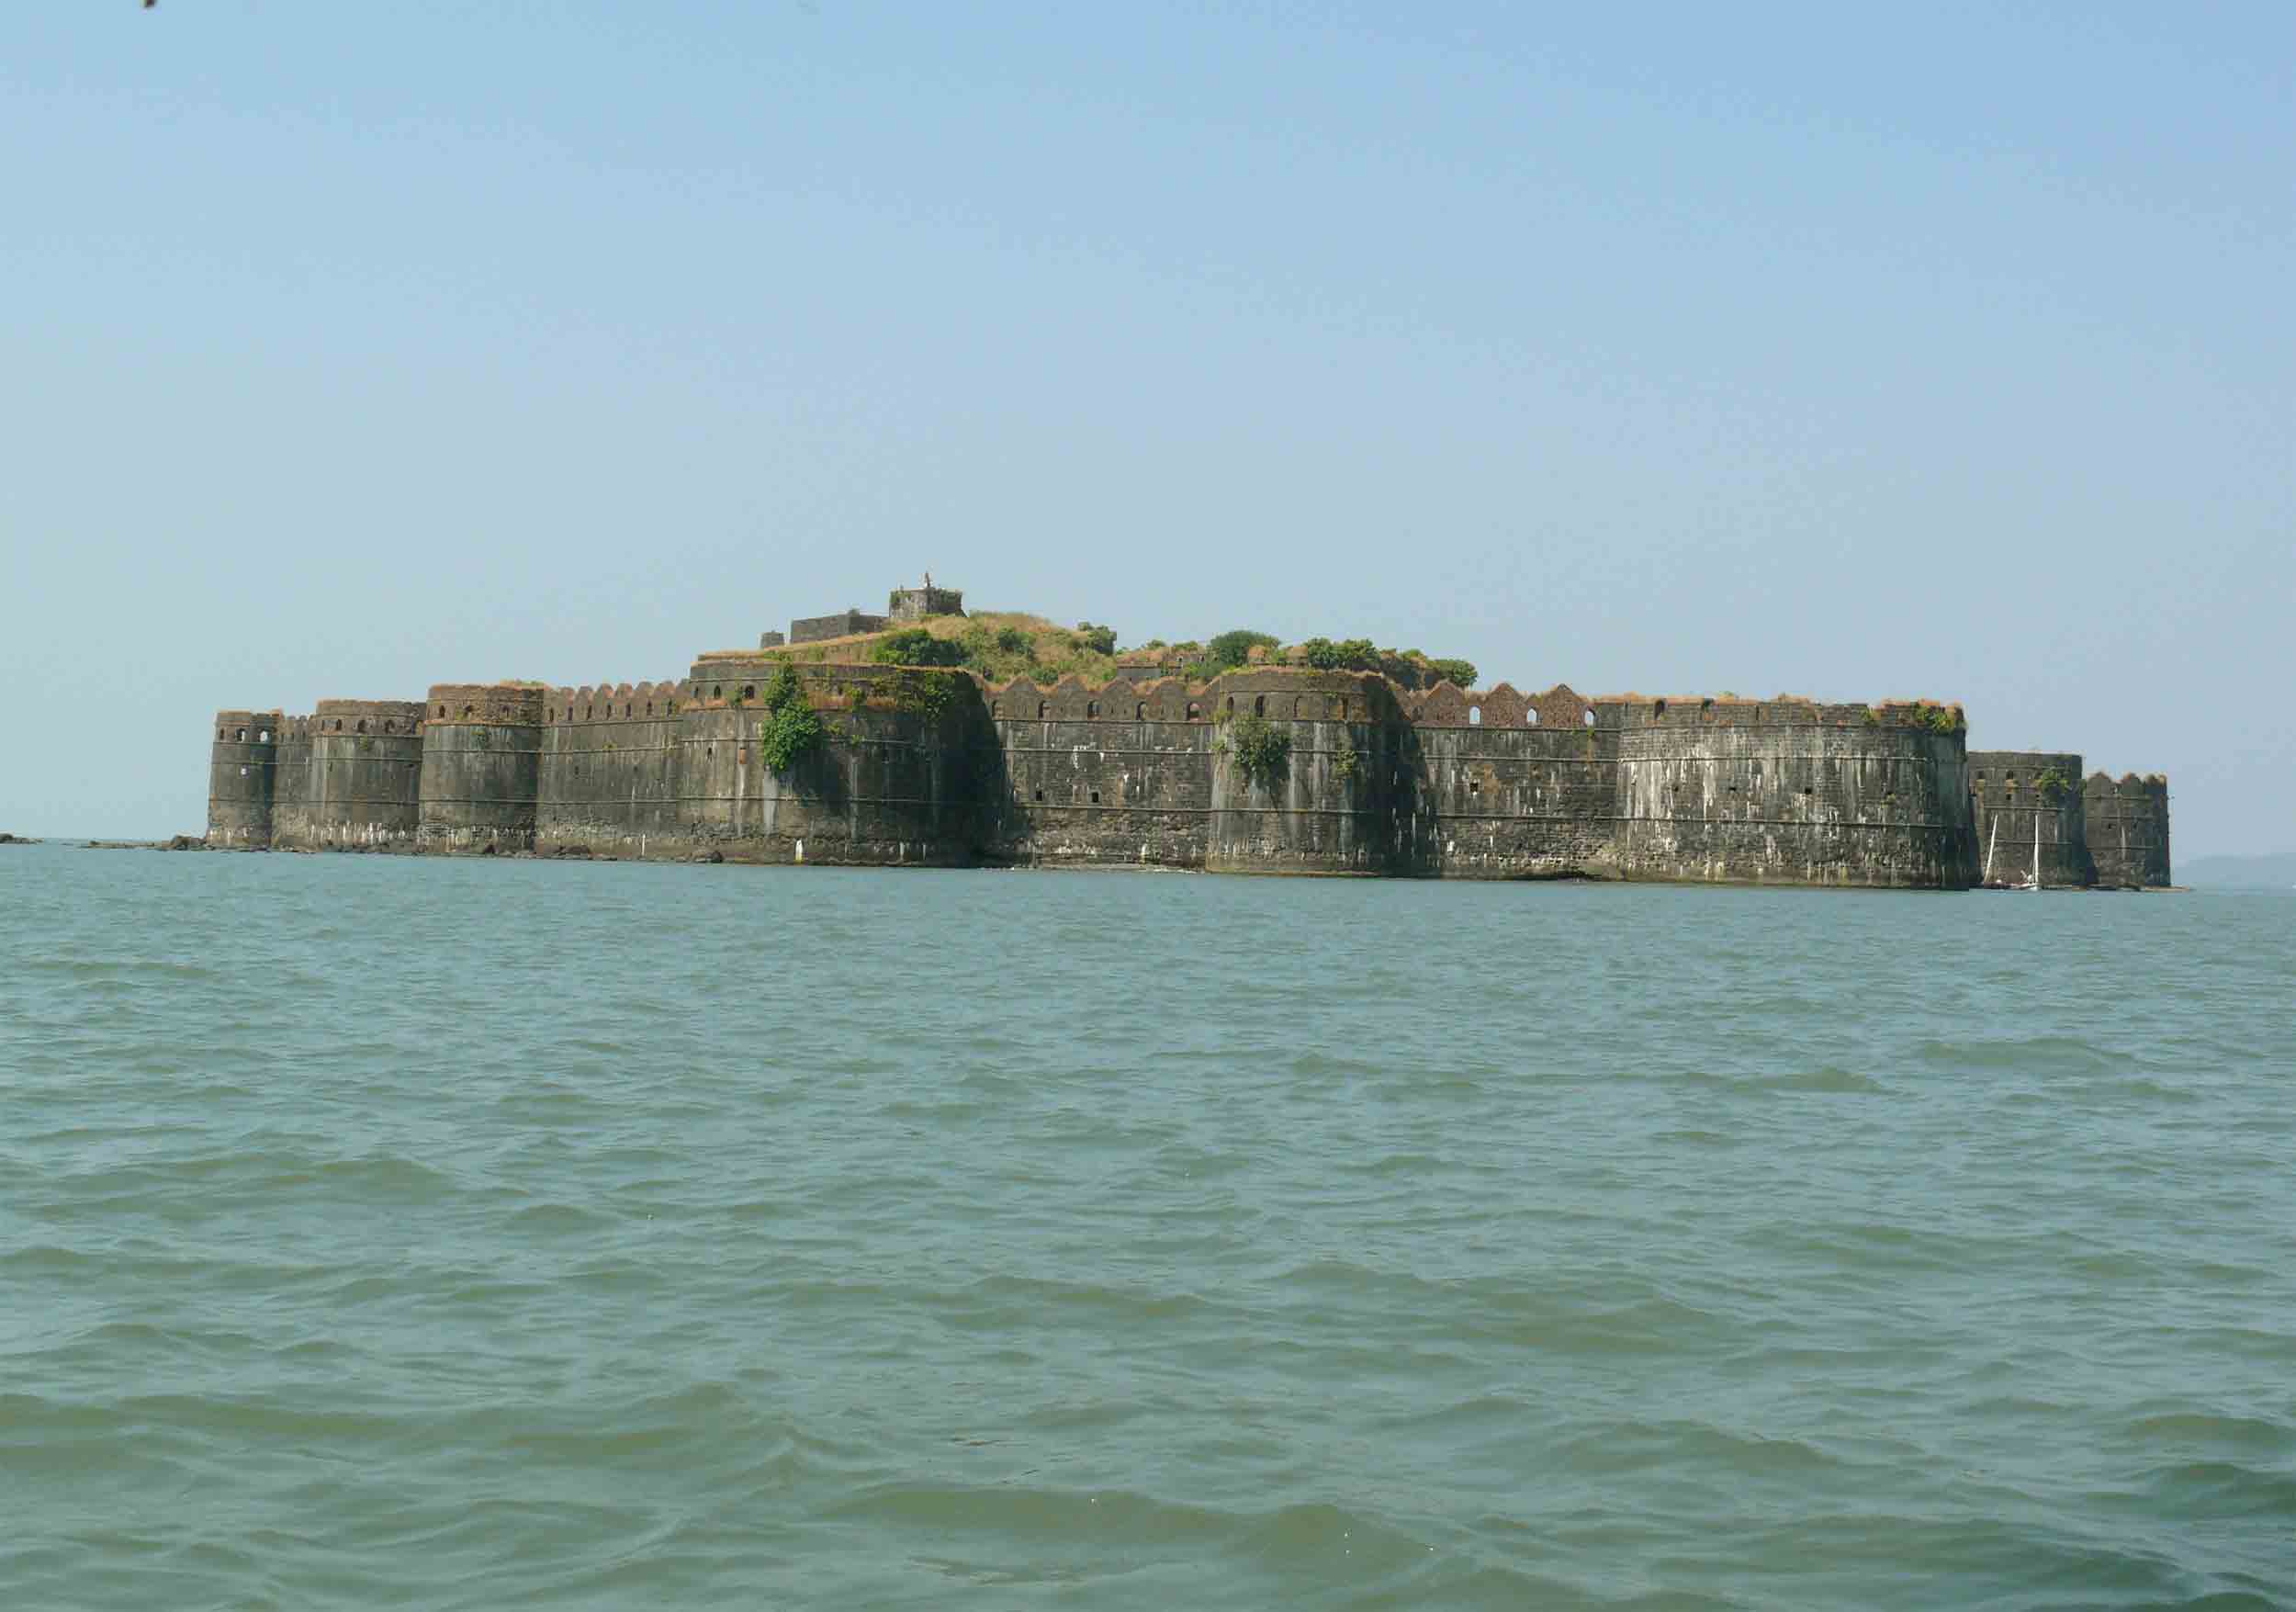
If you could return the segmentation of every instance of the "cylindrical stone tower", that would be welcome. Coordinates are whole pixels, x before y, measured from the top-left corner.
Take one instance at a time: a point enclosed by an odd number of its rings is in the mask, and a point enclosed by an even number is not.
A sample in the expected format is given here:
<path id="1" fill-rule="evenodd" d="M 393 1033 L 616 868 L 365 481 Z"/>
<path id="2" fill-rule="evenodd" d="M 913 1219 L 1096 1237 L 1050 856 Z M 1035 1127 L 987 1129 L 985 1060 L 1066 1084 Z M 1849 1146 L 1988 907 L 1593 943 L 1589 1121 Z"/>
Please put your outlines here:
<path id="1" fill-rule="evenodd" d="M 486 852 L 533 850 L 535 835 L 540 754 L 546 690 L 540 684 L 433 684 L 422 712 L 418 840 L 424 851 Z"/>
<path id="2" fill-rule="evenodd" d="M 2167 786 L 2166 776 L 2125 774 L 2116 782 L 2100 772 L 2088 779 L 2084 790 L 2088 839 L 2100 885 L 2122 888 L 2167 887 L 2171 883 Z"/>
<path id="3" fill-rule="evenodd" d="M 2083 887 L 2096 884 L 2098 874 L 2088 842 L 2081 756 L 2073 753 L 1973 751 L 1967 756 L 1982 878 L 1994 885 Z"/>
<path id="4" fill-rule="evenodd" d="M 282 717 L 279 712 L 226 710 L 217 713 L 211 757 L 209 798 L 206 836 L 210 846 L 268 850 L 272 840 L 276 760 Z"/>
<path id="5" fill-rule="evenodd" d="M 282 789 L 275 811 L 275 843 L 281 849 L 328 849 L 411 850 L 415 846 L 420 817 L 423 704 L 411 701 L 321 700 L 309 725 L 308 787 L 298 799 Z"/>

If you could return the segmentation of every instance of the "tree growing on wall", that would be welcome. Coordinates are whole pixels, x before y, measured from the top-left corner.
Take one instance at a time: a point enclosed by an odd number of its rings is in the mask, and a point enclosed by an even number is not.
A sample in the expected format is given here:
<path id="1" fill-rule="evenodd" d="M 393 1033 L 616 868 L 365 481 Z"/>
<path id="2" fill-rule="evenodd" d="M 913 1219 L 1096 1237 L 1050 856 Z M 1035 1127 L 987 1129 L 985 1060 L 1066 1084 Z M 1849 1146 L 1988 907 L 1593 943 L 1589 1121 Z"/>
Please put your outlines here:
<path id="1" fill-rule="evenodd" d="M 760 752 L 770 771 L 782 774 L 822 742 L 824 731 L 819 718 L 807 701 L 801 680 L 792 667 L 784 663 L 765 687 L 762 703 L 767 714 L 759 727 Z"/>
<path id="2" fill-rule="evenodd" d="M 1225 739 L 1231 764 L 1252 784 L 1274 792 L 1288 781 L 1292 743 L 1290 729 L 1252 714 L 1229 722 Z"/>

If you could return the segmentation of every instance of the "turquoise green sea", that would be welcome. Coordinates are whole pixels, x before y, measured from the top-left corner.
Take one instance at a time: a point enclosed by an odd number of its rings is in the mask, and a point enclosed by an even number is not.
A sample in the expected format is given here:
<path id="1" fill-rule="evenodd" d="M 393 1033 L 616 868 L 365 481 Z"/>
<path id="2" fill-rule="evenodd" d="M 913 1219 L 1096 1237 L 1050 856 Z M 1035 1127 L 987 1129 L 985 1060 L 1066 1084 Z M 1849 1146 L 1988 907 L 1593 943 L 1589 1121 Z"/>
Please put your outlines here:
<path id="1" fill-rule="evenodd" d="M 6 1608 L 1243 1607 L 2256 1607 L 2296 1605 L 2296 907 L 2288 896 L 1919 895 L 109 852 L 0 849 L 0 1602 Z"/>

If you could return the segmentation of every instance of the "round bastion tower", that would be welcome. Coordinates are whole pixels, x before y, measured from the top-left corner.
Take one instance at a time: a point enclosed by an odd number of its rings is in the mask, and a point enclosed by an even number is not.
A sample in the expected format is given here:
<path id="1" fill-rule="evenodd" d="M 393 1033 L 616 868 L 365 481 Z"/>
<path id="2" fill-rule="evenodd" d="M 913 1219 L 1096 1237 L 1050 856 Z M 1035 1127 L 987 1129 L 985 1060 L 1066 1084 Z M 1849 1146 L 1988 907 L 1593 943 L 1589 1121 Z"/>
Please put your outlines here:
<path id="1" fill-rule="evenodd" d="M 306 798 L 294 804 L 284 790 L 275 812 L 275 840 L 282 849 L 412 850 L 419 826 L 424 705 L 415 701 L 321 700 L 310 722 Z"/>
<path id="2" fill-rule="evenodd" d="M 541 684 L 433 684 L 422 715 L 418 840 L 422 851 L 475 852 L 531 851 L 535 845 L 546 690 Z"/>
<path id="3" fill-rule="evenodd" d="M 206 838 L 210 846 L 268 850 L 272 838 L 277 741 L 284 718 L 278 711 L 222 710 L 215 716 L 215 737 L 211 749 L 210 784 Z"/>

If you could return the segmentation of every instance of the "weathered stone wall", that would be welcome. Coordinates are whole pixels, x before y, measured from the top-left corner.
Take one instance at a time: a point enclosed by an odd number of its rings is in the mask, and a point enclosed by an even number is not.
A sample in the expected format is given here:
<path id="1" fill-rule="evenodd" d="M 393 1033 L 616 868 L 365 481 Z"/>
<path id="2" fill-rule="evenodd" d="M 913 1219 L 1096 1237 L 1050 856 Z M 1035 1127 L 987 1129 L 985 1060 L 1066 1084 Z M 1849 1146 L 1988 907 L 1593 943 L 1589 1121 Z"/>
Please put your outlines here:
<path id="1" fill-rule="evenodd" d="M 1068 679 L 1045 688 L 1026 678 L 984 691 L 995 736 L 993 808 L 982 853 L 993 861 L 1055 865 L 1140 865 L 1235 871 L 1342 873 L 1383 872 L 1390 847 L 1367 680 L 1355 674 L 1277 671 L 1236 674 L 1194 688 L 1175 678 L 1139 683 L 1120 678 L 1099 689 Z M 1230 743 L 1231 723 L 1252 715 L 1278 725 L 1291 743 L 1282 777 L 1255 781 L 1244 775 Z"/>
<path id="2" fill-rule="evenodd" d="M 1615 735 L 1587 723 L 1594 705 L 1562 684 L 1543 694 L 1524 694 L 1506 683 L 1479 693 L 1443 682 L 1431 690 L 1403 695 L 1382 775 L 1395 791 L 1394 871 L 1469 878 L 1616 877 L 1611 859 L 1617 761 Z"/>
<path id="3" fill-rule="evenodd" d="M 267 850 L 273 838 L 276 750 L 283 722 L 283 713 L 229 709 L 217 712 L 211 752 L 207 840 L 213 846 Z"/>
<path id="4" fill-rule="evenodd" d="M 729 651 L 703 657 L 683 680 L 554 689 L 512 684 L 435 684 L 423 705 L 328 701 L 308 719 L 244 714 L 220 716 L 209 817 L 219 841 L 458 851 L 575 851 L 618 856 L 883 863 L 1023 863 L 1492 878 L 1576 876 L 1928 887 L 1968 885 L 1976 876 L 1976 838 L 1957 715 L 1936 707 L 1823 705 L 1806 701 L 1586 699 L 1570 689 L 1402 692 L 1374 675 L 1256 666 L 1196 686 L 1174 678 L 990 686 L 965 673 L 854 665 L 794 667 L 826 740 L 781 775 L 766 766 L 760 741 L 777 658 Z M 2138 879 L 2166 882 L 2166 793 L 2133 781 L 2128 834 Z M 1289 745 L 1278 766 L 1253 776 L 1242 755 L 1259 723 Z M 242 747 L 300 747 L 301 764 L 283 772 Z"/>
<path id="5" fill-rule="evenodd" d="M 1915 725 L 1831 713 L 1840 708 L 1771 706 L 1760 721 L 1694 700 L 1626 714 L 1617 730 L 1619 763 L 1615 866 L 1626 877 L 1719 882 L 1965 889 L 1976 875 L 1962 735 Z"/>
<path id="6" fill-rule="evenodd" d="M 974 862 L 985 785 L 976 762 L 990 751 L 975 682 L 962 674 L 853 665 L 805 666 L 794 669 L 825 730 L 824 742 L 780 775 L 767 766 L 759 741 L 767 713 L 760 697 L 783 662 L 715 655 L 697 663 L 687 684 L 694 698 L 679 717 L 686 850 L 737 861 L 883 864 L 968 865 Z"/>
<path id="7" fill-rule="evenodd" d="M 1968 754 L 1969 783 L 1981 875 L 1996 885 L 2022 885 L 2037 872 L 2043 887 L 2086 887 L 2096 884 L 2097 873 L 2088 842 L 2081 756 L 2077 754 L 2050 752 L 1973 751 Z"/>
<path id="8" fill-rule="evenodd" d="M 681 716 L 693 702 L 688 687 L 675 680 L 554 689 L 545 700 L 537 786 L 536 848 L 549 852 L 582 849 L 596 854 L 636 856 L 675 853 L 683 842 L 687 823 L 681 754 Z"/>
<path id="9" fill-rule="evenodd" d="M 2100 772 L 2087 779 L 2082 788 L 2088 840 L 2099 885 L 2118 888 L 2167 887 L 2172 882 L 2169 840 L 2167 785 L 2165 776 L 2125 774 L 2116 782 Z"/>
<path id="10" fill-rule="evenodd" d="M 293 721 L 295 766 L 282 761 L 280 800 L 275 812 L 275 848 L 293 850 L 353 849 L 377 851 L 411 850 L 415 845 L 420 812 L 423 704 L 411 701 L 321 700 L 314 716 Z"/>
<path id="11" fill-rule="evenodd" d="M 418 842 L 422 850 L 514 851 L 533 849 L 537 820 L 540 751 L 546 691 L 537 686 L 512 684 L 435 684 L 430 690 L 423 720 Z"/>
<path id="12" fill-rule="evenodd" d="M 898 588 L 890 592 L 887 616 L 888 625 L 913 623 L 933 615 L 961 615 L 964 614 L 962 591 L 929 585 L 917 588 Z"/>
<path id="13" fill-rule="evenodd" d="M 789 644 L 795 645 L 867 633 L 883 632 L 888 625 L 886 617 L 850 609 L 834 614 L 793 620 L 788 634 Z"/>
<path id="14" fill-rule="evenodd" d="M 311 787 L 312 716 L 308 715 L 283 716 L 276 744 L 276 765 L 275 770 L 274 846 L 291 849 L 307 823 Z"/>

